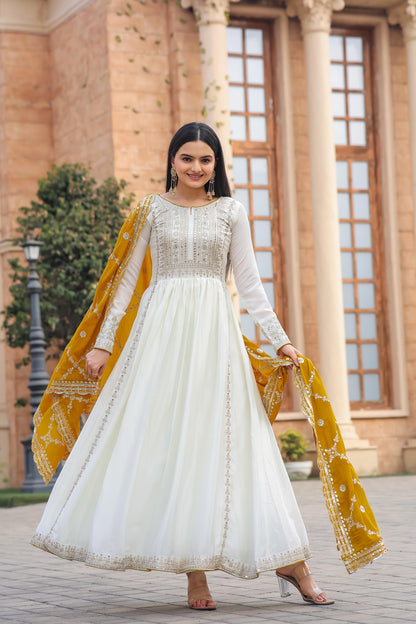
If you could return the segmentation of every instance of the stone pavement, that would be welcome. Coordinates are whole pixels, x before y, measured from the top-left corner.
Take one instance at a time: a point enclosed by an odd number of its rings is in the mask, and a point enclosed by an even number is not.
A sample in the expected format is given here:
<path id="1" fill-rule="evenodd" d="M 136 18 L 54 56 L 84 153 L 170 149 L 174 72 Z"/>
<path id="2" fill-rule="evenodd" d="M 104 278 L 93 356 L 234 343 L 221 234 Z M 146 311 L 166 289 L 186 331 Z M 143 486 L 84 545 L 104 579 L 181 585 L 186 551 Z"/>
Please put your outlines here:
<path id="1" fill-rule="evenodd" d="M 383 477 L 362 480 L 389 550 L 388 554 L 352 575 L 348 575 L 337 553 L 332 530 L 323 501 L 319 480 L 294 483 L 297 496 L 308 530 L 314 557 L 311 563 L 315 576 L 319 583 L 336 602 L 334 606 L 318 607 L 305 604 L 296 593 L 285 599 L 279 597 L 276 578 L 272 573 L 265 573 L 255 580 L 241 580 L 219 572 L 208 573 L 211 590 L 218 604 L 218 611 L 199 613 L 185 608 L 186 576 L 166 573 L 129 571 L 117 572 L 89 568 L 82 563 L 65 561 L 37 549 L 28 543 L 44 508 L 43 504 L 11 509 L 0 509 L 0 622 L 18 624 L 90 624 L 167 623 L 264 624 L 268 622 L 287 624 L 398 624 L 416 622 L 416 549 L 415 545 L 416 497 L 416 475 Z"/>

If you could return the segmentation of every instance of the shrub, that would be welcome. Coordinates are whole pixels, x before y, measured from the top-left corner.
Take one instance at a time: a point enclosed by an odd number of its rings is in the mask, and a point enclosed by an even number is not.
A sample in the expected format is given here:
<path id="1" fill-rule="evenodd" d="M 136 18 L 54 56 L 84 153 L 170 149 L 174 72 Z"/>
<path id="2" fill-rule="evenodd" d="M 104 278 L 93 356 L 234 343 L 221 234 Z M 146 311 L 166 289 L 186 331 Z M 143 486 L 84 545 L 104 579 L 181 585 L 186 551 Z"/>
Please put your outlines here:
<path id="1" fill-rule="evenodd" d="M 306 454 L 307 449 L 309 445 L 309 441 L 299 431 L 292 429 L 278 436 L 281 444 L 281 451 L 282 457 L 285 462 L 298 461 L 302 461 Z"/>
<path id="2" fill-rule="evenodd" d="M 43 242 L 37 270 L 43 288 L 40 298 L 42 321 L 47 345 L 54 344 L 60 351 L 70 339 L 92 301 L 96 286 L 134 196 L 126 191 L 127 182 L 109 178 L 98 186 L 86 167 L 79 163 L 56 166 L 39 183 L 37 194 L 38 201 L 32 201 L 30 206 L 20 208 L 17 231 L 19 235 L 13 242 L 18 245 L 25 241 L 30 233 Z M 8 260 L 12 270 L 10 291 L 13 299 L 5 309 L 3 326 L 5 330 L 7 343 L 13 348 L 24 347 L 28 341 L 30 326 L 30 303 L 27 291 L 28 267 L 22 256 Z"/>

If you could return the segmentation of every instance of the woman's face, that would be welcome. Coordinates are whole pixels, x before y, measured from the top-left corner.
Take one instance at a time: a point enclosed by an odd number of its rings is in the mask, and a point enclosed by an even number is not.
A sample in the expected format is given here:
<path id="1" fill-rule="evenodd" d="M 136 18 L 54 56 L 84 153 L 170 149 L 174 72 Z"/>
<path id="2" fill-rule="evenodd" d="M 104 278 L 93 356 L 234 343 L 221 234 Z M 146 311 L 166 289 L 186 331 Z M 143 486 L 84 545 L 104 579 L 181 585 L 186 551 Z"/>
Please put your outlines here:
<path id="1" fill-rule="evenodd" d="M 190 189 L 198 189 L 204 186 L 210 179 L 215 166 L 215 156 L 213 150 L 204 141 L 194 141 L 183 144 L 179 149 L 172 162 L 176 169 L 178 176 L 178 186 L 182 185 Z"/>

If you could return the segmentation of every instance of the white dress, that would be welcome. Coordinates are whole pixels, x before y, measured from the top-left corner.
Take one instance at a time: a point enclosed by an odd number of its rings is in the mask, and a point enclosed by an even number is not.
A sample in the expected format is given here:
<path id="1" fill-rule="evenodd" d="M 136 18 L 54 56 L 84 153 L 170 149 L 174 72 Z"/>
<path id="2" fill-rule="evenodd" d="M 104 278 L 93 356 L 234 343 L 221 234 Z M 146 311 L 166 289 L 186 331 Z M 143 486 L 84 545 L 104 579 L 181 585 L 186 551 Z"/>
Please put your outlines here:
<path id="1" fill-rule="evenodd" d="M 237 287 L 249 312 L 276 350 L 289 341 L 264 294 L 255 260 L 245 208 L 234 199 L 226 197 L 193 209 L 176 205 L 155 194 L 145 226 L 95 346 L 111 351 L 116 329 L 132 293 L 149 242 L 153 269 L 152 281 L 143 296 L 133 328 L 118 361 L 100 395 L 56 483 L 31 543 L 59 556 L 102 568 L 117 569 L 161 570 L 176 572 L 219 569 L 243 578 L 255 578 L 259 573 L 311 557 L 306 531 L 270 425 L 259 395 L 225 281 L 227 257 L 231 260 Z"/>

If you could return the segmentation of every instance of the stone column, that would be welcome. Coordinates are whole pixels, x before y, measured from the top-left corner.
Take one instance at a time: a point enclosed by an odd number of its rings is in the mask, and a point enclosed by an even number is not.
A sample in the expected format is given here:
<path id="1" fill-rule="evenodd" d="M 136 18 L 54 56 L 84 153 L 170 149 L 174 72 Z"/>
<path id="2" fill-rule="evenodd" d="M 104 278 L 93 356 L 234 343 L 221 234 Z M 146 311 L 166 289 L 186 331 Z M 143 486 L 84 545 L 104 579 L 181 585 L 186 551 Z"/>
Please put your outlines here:
<path id="1" fill-rule="evenodd" d="M 183 8 L 193 8 L 199 32 L 201 61 L 202 90 L 203 94 L 202 113 L 207 123 L 215 129 L 220 138 L 223 147 L 226 166 L 231 172 L 232 164 L 232 156 L 228 91 L 226 29 L 228 22 L 230 0 L 219 0 L 214 1 L 208 0 L 180 0 Z M 239 0 L 231 0 L 235 2 Z"/>
<path id="2" fill-rule="evenodd" d="M 342 10 L 344 4 L 343 0 L 289 0 L 287 10 L 290 17 L 298 16 L 301 21 L 304 41 L 307 89 L 311 189 L 311 198 L 313 217 L 314 253 L 317 276 L 317 312 L 318 318 L 320 371 L 350 455 L 358 472 L 362 474 L 372 474 L 377 472 L 377 457 L 375 448 L 371 459 L 354 452 L 370 446 L 368 441 L 360 440 L 351 421 L 349 404 L 342 285 L 338 213 L 337 207 L 336 159 L 333 132 L 330 71 L 329 38 L 332 10 Z"/>
<path id="3" fill-rule="evenodd" d="M 408 1 L 389 11 L 388 17 L 390 25 L 400 24 L 402 29 L 406 48 L 407 60 L 408 94 L 409 110 L 410 141 L 413 204 L 415 223 L 415 236 L 416 234 L 416 0 L 406 0 Z"/>

